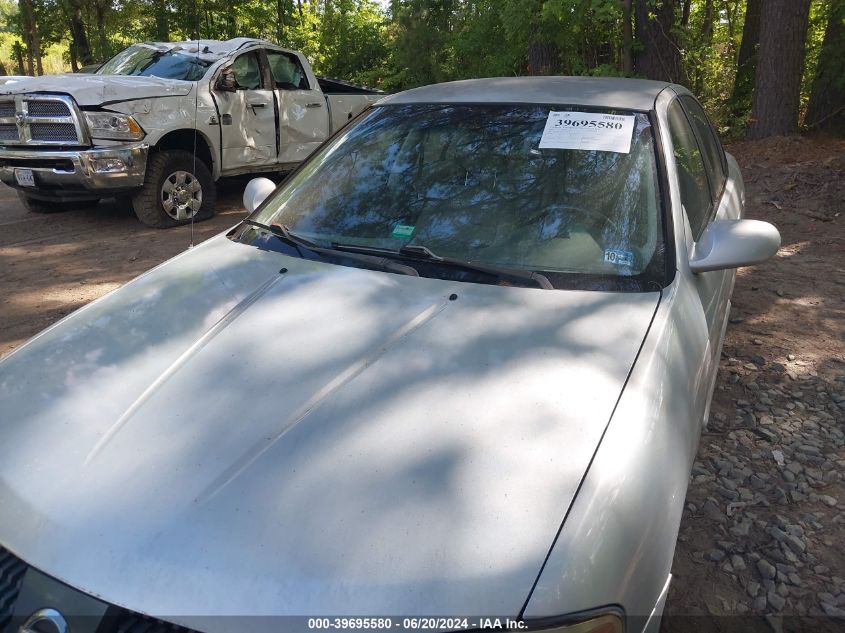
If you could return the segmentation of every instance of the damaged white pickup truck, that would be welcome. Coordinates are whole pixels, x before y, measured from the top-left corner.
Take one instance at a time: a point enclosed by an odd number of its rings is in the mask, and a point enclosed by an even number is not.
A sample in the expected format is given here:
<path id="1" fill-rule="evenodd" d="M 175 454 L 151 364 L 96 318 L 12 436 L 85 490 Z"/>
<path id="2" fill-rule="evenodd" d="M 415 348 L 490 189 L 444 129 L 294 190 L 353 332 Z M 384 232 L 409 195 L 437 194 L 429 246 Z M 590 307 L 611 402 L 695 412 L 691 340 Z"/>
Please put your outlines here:
<path id="1" fill-rule="evenodd" d="M 317 78 L 303 55 L 260 40 L 239 38 L 226 41 L 205 40 L 173 43 L 146 43 L 132 45 L 104 64 L 95 74 L 10 78 L 0 85 L 0 180 L 17 189 L 26 208 L 38 212 L 56 211 L 114 196 L 131 204 L 140 221 L 149 226 L 163 228 L 211 217 L 215 210 L 215 181 L 222 176 L 293 169 L 335 131 L 381 97 L 381 93 L 343 82 Z"/>

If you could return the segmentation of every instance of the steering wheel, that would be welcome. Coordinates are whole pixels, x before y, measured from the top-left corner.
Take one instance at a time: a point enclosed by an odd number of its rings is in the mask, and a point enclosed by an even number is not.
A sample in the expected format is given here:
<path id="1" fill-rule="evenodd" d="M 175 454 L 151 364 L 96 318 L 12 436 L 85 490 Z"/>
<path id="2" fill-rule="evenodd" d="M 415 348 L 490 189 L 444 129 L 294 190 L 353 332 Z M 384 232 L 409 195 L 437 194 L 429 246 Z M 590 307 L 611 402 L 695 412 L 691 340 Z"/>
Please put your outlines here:
<path id="1" fill-rule="evenodd" d="M 516 227 L 523 227 L 536 224 L 541 221 L 545 222 L 547 218 L 557 216 L 563 220 L 558 231 L 558 235 L 569 230 L 573 225 L 578 224 L 582 226 L 598 244 L 602 245 L 601 236 L 610 219 L 603 213 L 595 209 L 589 209 L 578 206 L 566 204 L 552 204 L 541 211 L 517 223 Z"/>

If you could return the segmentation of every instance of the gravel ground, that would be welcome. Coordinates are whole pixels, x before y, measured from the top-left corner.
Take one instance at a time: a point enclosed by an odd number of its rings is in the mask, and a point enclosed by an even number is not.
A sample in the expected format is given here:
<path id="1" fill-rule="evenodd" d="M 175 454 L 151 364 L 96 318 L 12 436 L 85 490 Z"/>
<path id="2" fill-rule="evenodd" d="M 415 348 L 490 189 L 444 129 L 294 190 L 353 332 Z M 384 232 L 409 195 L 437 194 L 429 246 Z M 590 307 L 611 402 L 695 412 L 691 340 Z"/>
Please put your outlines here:
<path id="1" fill-rule="evenodd" d="M 746 177 L 748 216 L 773 221 L 784 237 L 777 257 L 764 265 L 739 271 L 709 426 L 702 438 L 691 479 L 673 567 L 674 578 L 666 608 L 665 631 L 845 631 L 845 466 L 845 180 L 845 142 L 784 138 L 732 146 Z"/>

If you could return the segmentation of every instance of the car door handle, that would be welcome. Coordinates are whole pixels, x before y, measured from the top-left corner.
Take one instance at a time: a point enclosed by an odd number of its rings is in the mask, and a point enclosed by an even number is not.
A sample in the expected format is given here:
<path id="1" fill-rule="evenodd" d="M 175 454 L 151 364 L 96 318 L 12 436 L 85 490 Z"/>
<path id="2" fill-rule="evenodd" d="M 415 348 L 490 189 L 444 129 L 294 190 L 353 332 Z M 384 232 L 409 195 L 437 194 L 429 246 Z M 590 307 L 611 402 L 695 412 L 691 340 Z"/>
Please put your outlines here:
<path id="1" fill-rule="evenodd" d="M 262 102 L 248 102 L 249 107 L 254 108 L 262 108 L 266 107 L 267 104 Z"/>
<path id="2" fill-rule="evenodd" d="M 306 108 L 319 108 L 323 105 L 319 102 L 312 102 L 307 104 L 306 103 Z"/>

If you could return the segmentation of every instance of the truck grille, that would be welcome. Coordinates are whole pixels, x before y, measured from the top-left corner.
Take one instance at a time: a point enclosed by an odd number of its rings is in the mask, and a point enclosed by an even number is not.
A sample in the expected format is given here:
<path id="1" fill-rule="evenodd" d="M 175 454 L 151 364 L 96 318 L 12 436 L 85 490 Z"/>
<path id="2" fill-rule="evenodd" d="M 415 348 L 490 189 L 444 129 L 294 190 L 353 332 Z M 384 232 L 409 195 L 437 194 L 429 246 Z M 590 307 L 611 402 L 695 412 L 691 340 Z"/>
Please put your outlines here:
<path id="1" fill-rule="evenodd" d="M 0 145 L 79 145 L 86 144 L 85 134 L 81 125 L 79 113 L 71 98 L 63 95 L 25 94 L 0 97 Z"/>

